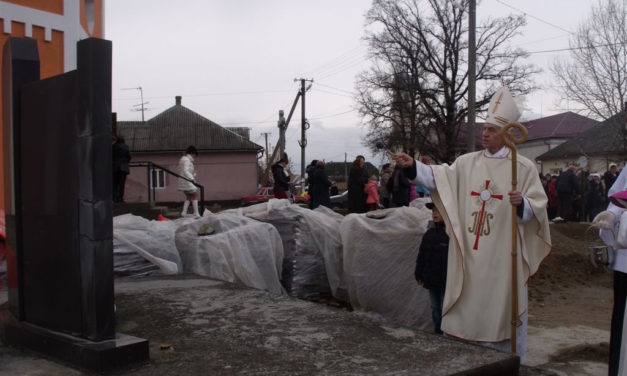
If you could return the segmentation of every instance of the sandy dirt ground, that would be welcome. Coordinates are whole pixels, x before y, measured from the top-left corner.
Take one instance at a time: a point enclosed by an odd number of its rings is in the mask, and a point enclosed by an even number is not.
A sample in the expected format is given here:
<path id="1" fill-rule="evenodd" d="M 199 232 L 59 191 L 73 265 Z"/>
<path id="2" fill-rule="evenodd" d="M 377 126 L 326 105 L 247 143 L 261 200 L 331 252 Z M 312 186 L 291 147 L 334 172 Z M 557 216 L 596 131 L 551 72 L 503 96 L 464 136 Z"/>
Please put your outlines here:
<path id="1" fill-rule="evenodd" d="M 552 251 L 538 271 L 529 281 L 529 324 L 527 349 L 528 365 L 550 370 L 557 374 L 570 376 L 607 375 L 607 364 L 609 355 L 609 336 L 611 313 L 613 303 L 612 270 L 593 267 L 586 247 L 595 236 L 588 231 L 589 223 L 560 223 L 551 225 Z"/>

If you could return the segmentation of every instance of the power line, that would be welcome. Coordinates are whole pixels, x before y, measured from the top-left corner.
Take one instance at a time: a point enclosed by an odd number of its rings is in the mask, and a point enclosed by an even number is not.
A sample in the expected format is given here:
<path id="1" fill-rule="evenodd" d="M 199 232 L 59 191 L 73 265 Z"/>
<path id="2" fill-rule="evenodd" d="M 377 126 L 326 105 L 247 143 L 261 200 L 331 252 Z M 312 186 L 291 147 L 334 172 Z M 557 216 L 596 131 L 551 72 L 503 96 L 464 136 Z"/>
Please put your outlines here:
<path id="1" fill-rule="evenodd" d="M 622 46 L 626 45 L 626 43 L 620 42 L 616 43 L 612 43 L 600 45 L 596 45 L 579 47 L 572 47 L 560 49 L 544 50 L 539 51 L 525 52 L 528 54 L 535 54 L 546 53 L 557 52 L 572 51 L 577 50 L 592 49 L 604 47 L 608 47 L 622 45 Z"/>
<path id="2" fill-rule="evenodd" d="M 287 92 L 293 92 L 293 88 L 288 90 L 276 90 L 254 91 L 230 92 L 218 92 L 214 93 L 194 94 L 184 94 L 181 96 L 188 97 L 198 97 L 215 96 L 238 95 L 266 94 L 274 93 Z M 147 97 L 143 99 L 168 99 L 172 96 L 154 96 L 152 97 Z M 114 100 L 135 100 L 137 99 L 131 98 L 114 98 Z"/>
<path id="3" fill-rule="evenodd" d="M 496 1 L 508 7 L 524 14 L 525 15 L 537 20 L 548 25 L 558 29 L 574 35 L 575 33 L 572 32 L 557 25 L 556 25 L 532 15 L 522 10 L 508 4 L 501 0 Z"/>
<path id="4" fill-rule="evenodd" d="M 248 125 L 271 124 L 275 125 L 273 121 L 256 121 L 252 122 L 248 122 L 220 123 L 218 124 L 225 126 L 235 126 Z M 319 115 L 312 117 L 308 117 L 309 120 L 318 120 L 330 118 L 340 116 L 351 112 L 355 112 L 355 109 L 350 109 L 345 111 L 330 114 L 326 115 Z M 295 120 L 299 120 L 296 117 Z"/>
<path id="5" fill-rule="evenodd" d="M 351 97 L 353 96 L 344 94 L 328 91 L 323 89 L 317 88 L 316 87 L 316 91 L 317 91 L 328 94 L 344 97 L 349 98 L 353 98 Z"/>
<path id="6" fill-rule="evenodd" d="M 328 115 L 324 116 L 315 117 L 309 118 L 312 120 L 317 120 L 329 118 L 343 115 L 351 112 L 355 112 L 357 110 L 351 109 L 343 112 Z"/>
<path id="7" fill-rule="evenodd" d="M 308 72 L 306 72 L 308 76 L 318 76 L 322 74 L 326 71 L 330 71 L 337 68 L 337 66 L 343 64 L 347 61 L 354 58 L 354 53 L 363 48 L 362 44 L 358 44 L 358 45 L 350 49 L 338 56 L 330 60 L 316 68 Z"/>
<path id="8" fill-rule="evenodd" d="M 340 69 L 337 69 L 326 74 L 319 75 L 318 79 L 324 79 L 332 76 L 352 68 L 363 63 L 363 62 L 367 60 L 366 56 L 361 56 L 360 58 L 351 64 L 347 65 L 346 65 Z"/>
<path id="9" fill-rule="evenodd" d="M 327 115 L 319 115 L 314 117 L 308 118 L 311 120 L 317 120 L 329 118 L 338 116 L 352 112 L 354 112 L 357 110 L 351 109 L 341 112 Z"/>
<path id="10" fill-rule="evenodd" d="M 537 40 L 521 43 L 520 43 L 515 46 L 521 46 L 543 42 L 551 40 L 560 39 L 565 37 L 564 33 L 563 35 L 562 33 L 561 35 L 548 38 L 545 38 Z"/>
<path id="11" fill-rule="evenodd" d="M 353 94 L 352 92 L 342 89 L 338 88 L 325 84 L 321 83 L 318 81 L 316 81 L 316 85 L 319 86 L 321 86 L 335 90 L 349 94 Z"/>

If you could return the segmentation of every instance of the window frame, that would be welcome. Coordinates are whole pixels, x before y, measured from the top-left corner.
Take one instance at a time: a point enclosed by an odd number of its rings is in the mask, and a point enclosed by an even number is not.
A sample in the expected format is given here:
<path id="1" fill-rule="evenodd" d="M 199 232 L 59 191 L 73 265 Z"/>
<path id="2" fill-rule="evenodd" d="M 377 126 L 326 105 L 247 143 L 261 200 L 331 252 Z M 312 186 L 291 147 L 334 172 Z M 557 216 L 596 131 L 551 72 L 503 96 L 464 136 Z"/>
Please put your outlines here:
<path id="1" fill-rule="evenodd" d="M 159 168 L 154 167 L 150 167 L 150 180 L 149 184 L 151 189 L 159 189 L 161 190 L 166 189 L 167 186 L 166 175 L 164 170 Z M 156 185 L 154 185 L 155 181 L 155 176 L 156 178 L 156 182 L 158 183 L 162 180 L 163 185 L 162 186 Z M 162 179 L 159 178 L 162 177 Z"/>

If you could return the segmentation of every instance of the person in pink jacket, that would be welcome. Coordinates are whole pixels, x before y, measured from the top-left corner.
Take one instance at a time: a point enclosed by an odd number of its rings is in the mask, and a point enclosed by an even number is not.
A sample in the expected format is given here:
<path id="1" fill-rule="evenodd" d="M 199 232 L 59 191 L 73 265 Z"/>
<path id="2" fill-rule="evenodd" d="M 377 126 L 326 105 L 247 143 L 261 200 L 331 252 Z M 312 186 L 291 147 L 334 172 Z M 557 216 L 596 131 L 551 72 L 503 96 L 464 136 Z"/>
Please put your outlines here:
<path id="1" fill-rule="evenodd" d="M 364 189 L 365 193 L 367 194 L 367 198 L 366 202 L 368 205 L 369 211 L 377 210 L 379 201 L 379 198 L 377 182 L 377 177 L 373 174 L 369 179 L 369 180 Z"/>

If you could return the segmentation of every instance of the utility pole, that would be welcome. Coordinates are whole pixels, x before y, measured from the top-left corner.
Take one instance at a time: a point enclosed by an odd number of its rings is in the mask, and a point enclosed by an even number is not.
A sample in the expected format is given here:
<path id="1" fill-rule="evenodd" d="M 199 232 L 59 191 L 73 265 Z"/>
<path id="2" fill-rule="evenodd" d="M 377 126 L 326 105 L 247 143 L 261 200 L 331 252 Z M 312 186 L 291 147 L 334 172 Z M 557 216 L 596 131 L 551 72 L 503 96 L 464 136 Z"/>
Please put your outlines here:
<path id="1" fill-rule="evenodd" d="M 268 141 L 268 136 L 272 133 L 266 132 L 262 132 L 261 134 L 265 136 L 265 145 L 266 163 L 266 170 L 269 166 L 267 165 L 269 164 Z"/>
<path id="2" fill-rule="evenodd" d="M 141 106 L 142 122 L 144 122 L 145 121 L 144 116 L 144 112 L 145 110 L 144 105 L 150 103 L 148 102 L 144 102 L 143 97 L 143 90 L 141 86 L 137 86 L 139 87 L 127 88 L 123 88 L 120 90 L 139 90 L 140 92 L 140 97 L 141 103 L 139 104 L 133 105 L 133 107 Z"/>
<path id="3" fill-rule="evenodd" d="M 261 134 L 265 136 L 265 148 L 266 160 L 266 164 L 263 177 L 264 183 L 266 186 L 269 179 L 269 171 L 270 169 L 269 162 L 268 135 L 272 134 L 271 133 L 267 132 L 262 132 Z"/>
<path id="4" fill-rule="evenodd" d="M 348 177 L 347 160 L 347 153 L 345 152 L 344 170 L 345 183 L 348 185 Z"/>
<path id="5" fill-rule="evenodd" d="M 475 110 L 476 98 L 476 29 L 476 0 L 469 0 L 469 34 L 468 39 L 469 41 L 468 56 L 468 120 L 467 124 L 468 128 L 468 152 L 475 152 L 475 120 L 476 114 Z"/>
<path id="6" fill-rule="evenodd" d="M 286 120 L 284 117 L 284 113 L 283 110 L 279 110 L 279 119 L 277 123 L 279 130 L 279 139 L 270 158 L 270 162 L 273 163 L 277 160 L 284 156 L 285 152 L 285 133 L 298 102 L 301 95 L 301 90 L 299 89 L 293 103 L 289 114 Z"/>
<path id="7" fill-rule="evenodd" d="M 305 150 L 307 143 L 306 135 L 306 131 L 309 127 L 309 123 L 306 119 L 305 112 L 305 95 L 306 91 L 310 89 L 313 79 L 299 78 L 301 79 L 295 79 L 294 81 L 300 80 L 301 84 L 301 91 L 300 89 L 301 97 L 301 139 L 299 142 L 301 149 L 301 179 L 303 182 L 301 185 L 301 191 L 304 191 L 305 164 Z M 310 82 L 309 86 L 305 88 L 305 82 Z"/>
<path id="8" fill-rule="evenodd" d="M 287 128 L 288 122 L 285 118 L 284 116 L 284 112 L 283 110 L 279 110 L 279 119 L 277 123 L 277 125 L 279 129 L 279 158 L 280 158 L 284 155 L 285 151 L 285 132 Z M 298 101 L 298 94 L 294 103 L 293 108 L 296 104 L 297 99 Z M 291 111 L 290 113 L 290 118 L 291 116 Z"/>

